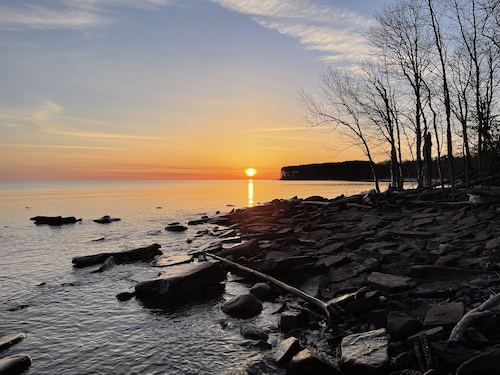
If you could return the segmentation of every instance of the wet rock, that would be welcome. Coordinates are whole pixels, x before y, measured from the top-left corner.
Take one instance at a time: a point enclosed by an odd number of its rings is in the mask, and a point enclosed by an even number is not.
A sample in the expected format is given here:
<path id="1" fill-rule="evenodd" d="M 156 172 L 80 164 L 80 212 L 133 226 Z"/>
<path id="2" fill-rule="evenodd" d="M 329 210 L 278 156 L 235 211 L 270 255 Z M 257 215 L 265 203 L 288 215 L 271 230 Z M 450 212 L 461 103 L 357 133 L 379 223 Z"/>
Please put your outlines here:
<path id="1" fill-rule="evenodd" d="M 277 347 L 275 355 L 275 360 L 277 364 L 283 365 L 291 360 L 291 358 L 297 354 L 300 350 L 299 340 L 295 337 L 292 336 L 280 342 Z"/>
<path id="2" fill-rule="evenodd" d="M 235 246 L 228 249 L 222 250 L 216 254 L 222 257 L 226 257 L 231 256 L 236 258 L 243 257 L 247 257 L 253 254 L 259 248 L 257 239 L 251 239 L 251 240 Z"/>
<path id="3" fill-rule="evenodd" d="M 280 320 L 280 328 L 282 332 L 288 332 L 293 329 L 299 328 L 307 323 L 309 319 L 307 313 L 304 311 L 289 311 L 282 314 Z"/>
<path id="4" fill-rule="evenodd" d="M 191 264 L 176 268 L 170 268 L 164 274 L 152 279 L 140 282 L 135 287 L 136 297 L 148 304 L 170 306 L 184 303 L 210 288 L 220 286 L 222 281 L 226 279 L 226 274 L 220 263 L 210 262 Z M 219 290 L 218 287 L 213 290 Z"/>
<path id="5" fill-rule="evenodd" d="M 101 273 L 105 271 L 113 268 L 116 264 L 116 263 L 113 256 L 109 256 L 104 262 L 101 267 L 100 267 L 96 270 L 92 271 L 92 273 Z"/>
<path id="6" fill-rule="evenodd" d="M 324 358 L 318 353 L 308 348 L 302 350 L 293 357 L 287 367 L 287 375 L 300 375 L 304 374 L 327 375 L 331 375 L 340 374 L 340 371 L 331 363 Z"/>
<path id="7" fill-rule="evenodd" d="M 254 285 L 250 288 L 249 292 L 257 298 L 262 301 L 271 301 L 275 299 L 279 296 L 280 292 L 277 288 L 268 283 L 264 282 L 259 282 Z"/>
<path id="8" fill-rule="evenodd" d="M 12 346 L 21 341 L 27 336 L 25 333 L 17 333 L 9 335 L 1 337 L 0 338 L 0 351 L 7 349 Z"/>
<path id="9" fill-rule="evenodd" d="M 116 297 L 119 301 L 127 301 L 134 297 L 135 296 L 135 292 L 124 292 L 117 294 Z"/>
<path id="10" fill-rule="evenodd" d="M 389 366 L 388 344 L 389 344 L 385 328 L 379 329 L 347 336 L 342 339 L 341 348 L 341 369 L 348 374 L 374 374 L 383 373 Z"/>
<path id="11" fill-rule="evenodd" d="M 11 355 L 0 358 L 0 374 L 20 374 L 30 367 L 32 363 L 32 359 L 30 355 L 26 354 L 18 354 L 14 355 Z"/>
<path id="12" fill-rule="evenodd" d="M 447 327 L 455 325 L 464 315 L 464 306 L 463 302 L 453 302 L 451 303 L 446 303 L 441 305 L 431 306 L 428 310 L 425 316 L 424 322 L 423 324 L 425 328 L 429 328 L 439 326 L 443 326 Z"/>
<path id="13" fill-rule="evenodd" d="M 381 290 L 389 292 L 396 292 L 406 290 L 415 287 L 415 281 L 411 278 L 403 276 L 399 276 L 377 272 L 372 272 L 367 279 L 372 286 Z"/>
<path id="14" fill-rule="evenodd" d="M 100 224 L 108 224 L 112 222 L 118 221 L 122 220 L 119 218 L 115 218 L 108 215 L 105 215 L 98 219 L 94 219 L 93 221 Z"/>
<path id="15" fill-rule="evenodd" d="M 245 324 L 241 326 L 240 330 L 240 334 L 245 338 L 253 340 L 260 340 L 267 341 L 269 337 L 269 335 L 261 329 L 258 327 L 252 324 Z"/>
<path id="16" fill-rule="evenodd" d="M 223 312 L 233 317 L 245 319 L 253 317 L 261 313 L 263 307 L 261 302 L 253 295 L 248 293 L 244 293 L 234 297 L 222 304 L 221 308 Z"/>
<path id="17" fill-rule="evenodd" d="M 152 261 L 151 265 L 155 267 L 166 267 L 183 264 L 192 262 L 193 261 L 193 257 L 192 256 L 179 254 L 180 255 L 173 255 L 163 256 L 157 259 Z"/>
<path id="18" fill-rule="evenodd" d="M 166 231 L 173 232 L 183 232 L 187 230 L 189 228 L 187 227 L 176 222 L 177 223 L 172 223 L 168 224 L 165 228 Z"/>
<path id="19" fill-rule="evenodd" d="M 59 226 L 67 224 L 71 224 L 83 221 L 80 217 L 80 220 L 73 216 L 69 217 L 55 216 L 36 216 L 31 218 L 30 218 L 36 225 L 40 225 Z"/>
<path id="20" fill-rule="evenodd" d="M 162 246 L 158 244 L 153 244 L 149 246 L 121 252 L 105 253 L 100 253 L 100 254 L 77 257 L 72 258 L 73 267 L 77 268 L 81 268 L 90 266 L 105 262 L 109 257 L 113 257 L 116 264 L 120 264 L 133 262 L 144 261 L 150 262 L 158 255 L 163 253 L 158 249 Z"/>
<path id="21" fill-rule="evenodd" d="M 401 340 L 406 338 L 420 330 L 422 326 L 422 322 L 417 319 L 406 314 L 401 312 L 393 311 L 388 314 L 387 319 L 387 333 L 392 337 L 397 340 Z"/>
<path id="22" fill-rule="evenodd" d="M 500 349 L 497 348 L 490 351 L 486 352 L 474 357 L 463 363 L 459 366 L 457 370 L 456 375 L 474 375 L 478 374 L 485 375 L 495 375 L 500 373 Z"/>

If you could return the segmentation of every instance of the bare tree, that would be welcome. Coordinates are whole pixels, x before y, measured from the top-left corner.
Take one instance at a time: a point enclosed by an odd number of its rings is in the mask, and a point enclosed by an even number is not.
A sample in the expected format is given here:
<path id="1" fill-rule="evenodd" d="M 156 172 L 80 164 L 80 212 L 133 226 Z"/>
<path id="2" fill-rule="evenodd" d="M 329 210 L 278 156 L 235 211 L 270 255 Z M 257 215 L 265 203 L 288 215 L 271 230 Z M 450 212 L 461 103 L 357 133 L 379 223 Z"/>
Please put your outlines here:
<path id="1" fill-rule="evenodd" d="M 317 98 L 302 89 L 299 93 L 299 103 L 304 112 L 304 117 L 307 124 L 313 127 L 324 126 L 330 126 L 334 129 L 342 132 L 346 132 L 355 138 L 359 143 L 360 148 L 366 156 L 369 162 L 375 186 L 376 192 L 380 191 L 378 176 L 377 176 L 374 162 L 368 141 L 369 137 L 367 135 L 369 131 L 364 122 L 364 112 L 357 98 L 359 94 L 359 82 L 351 75 L 337 68 L 328 67 L 320 76 L 320 92 Z"/>
<path id="2" fill-rule="evenodd" d="M 422 142 L 425 131 L 423 120 L 424 75 L 429 65 L 432 41 L 427 32 L 425 16 L 419 0 L 404 0 L 386 6 L 383 10 L 375 15 L 376 24 L 371 28 L 367 35 L 369 41 L 387 60 L 389 65 L 393 68 L 394 72 L 404 79 L 411 88 L 414 103 L 412 116 L 416 142 L 415 152 L 417 167 L 417 181 L 419 186 L 423 186 Z"/>

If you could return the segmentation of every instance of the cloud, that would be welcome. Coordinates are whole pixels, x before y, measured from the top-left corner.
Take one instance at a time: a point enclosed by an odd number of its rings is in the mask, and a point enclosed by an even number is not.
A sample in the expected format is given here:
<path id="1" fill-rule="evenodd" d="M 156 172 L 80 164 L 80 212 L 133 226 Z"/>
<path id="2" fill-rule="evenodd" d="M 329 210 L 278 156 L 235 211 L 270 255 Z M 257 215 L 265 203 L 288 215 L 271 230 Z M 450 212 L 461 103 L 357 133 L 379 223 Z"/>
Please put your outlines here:
<path id="1" fill-rule="evenodd" d="M 48 148 L 67 149 L 100 150 L 118 151 L 127 150 L 126 148 L 118 147 L 112 147 L 90 146 L 68 145 L 61 145 L 39 144 L 17 144 L 13 143 L 11 144 L 0 144 L 0 147 L 19 148 Z"/>
<path id="2" fill-rule="evenodd" d="M 297 38 L 307 49 L 319 51 L 323 53 L 321 60 L 328 62 L 345 62 L 359 59 L 366 48 L 365 42 L 359 31 L 365 29 L 370 20 L 353 11 L 348 10 L 317 1 L 309 0 L 270 0 L 264 2 L 260 0 L 209 0 L 229 10 L 248 15 L 261 26 L 277 31 L 282 34 Z"/>
<path id="3" fill-rule="evenodd" d="M 16 6 L 0 5 L 0 27 L 6 29 L 73 29 L 92 28 L 102 26 L 110 23 L 114 21 L 116 17 L 116 9 L 128 8 L 153 9 L 171 4 L 174 0 L 35 0 L 23 2 Z"/>
<path id="4" fill-rule="evenodd" d="M 121 133 L 116 133 L 88 130 L 79 130 L 79 128 L 84 128 L 93 127 L 104 128 L 114 126 L 104 121 L 68 116 L 64 115 L 64 109 L 58 104 L 49 100 L 45 100 L 36 109 L 25 111 L 18 111 L 7 108 L 0 108 L 0 125 L 11 128 L 29 125 L 44 133 L 74 137 L 108 139 L 137 140 L 165 141 L 169 138 L 164 137 Z M 140 129 L 140 126 L 134 126 L 135 129 Z M 71 127 L 65 125 L 70 123 Z"/>

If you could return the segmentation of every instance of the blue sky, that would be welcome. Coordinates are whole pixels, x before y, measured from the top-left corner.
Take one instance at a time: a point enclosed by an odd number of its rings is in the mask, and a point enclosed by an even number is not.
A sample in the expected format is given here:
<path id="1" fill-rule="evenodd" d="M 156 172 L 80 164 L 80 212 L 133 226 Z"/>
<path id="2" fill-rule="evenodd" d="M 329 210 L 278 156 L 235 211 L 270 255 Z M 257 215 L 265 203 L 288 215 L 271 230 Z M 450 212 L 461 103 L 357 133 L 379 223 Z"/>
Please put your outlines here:
<path id="1" fill-rule="evenodd" d="M 296 93 L 300 88 L 315 89 L 320 71 L 328 65 L 351 65 L 362 56 L 366 48 L 360 32 L 370 23 L 373 12 L 382 7 L 383 0 L 282 0 L 278 1 L 236 0 L 6 0 L 0 6 L 0 154 L 0 179 L 47 179 L 238 178 L 246 167 L 256 167 L 261 178 L 278 178 L 281 166 L 348 159 L 357 156 L 355 149 L 338 154 L 334 136 L 306 128 L 301 122 Z"/>

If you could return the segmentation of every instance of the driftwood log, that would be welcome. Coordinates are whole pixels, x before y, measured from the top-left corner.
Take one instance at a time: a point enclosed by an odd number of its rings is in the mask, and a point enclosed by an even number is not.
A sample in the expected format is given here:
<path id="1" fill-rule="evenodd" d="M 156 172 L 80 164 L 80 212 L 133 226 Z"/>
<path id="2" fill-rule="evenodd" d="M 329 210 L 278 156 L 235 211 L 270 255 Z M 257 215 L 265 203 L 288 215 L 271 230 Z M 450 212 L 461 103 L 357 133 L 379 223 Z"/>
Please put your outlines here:
<path id="1" fill-rule="evenodd" d="M 211 253 L 206 253 L 206 255 L 221 262 L 231 268 L 234 268 L 244 272 L 255 276 L 261 279 L 265 280 L 283 290 L 294 295 L 299 298 L 319 308 L 326 316 L 330 320 L 333 316 L 335 311 L 330 308 L 328 304 L 315 297 L 308 294 L 299 289 L 298 289 L 283 282 L 268 275 L 255 270 Z"/>
<path id="2" fill-rule="evenodd" d="M 500 293 L 499 293 L 492 296 L 478 307 L 467 312 L 455 326 L 452 331 L 448 340 L 448 341 L 453 342 L 457 342 L 461 341 L 465 333 L 466 329 L 474 323 L 478 319 L 484 317 L 489 317 L 500 313 Z"/>

